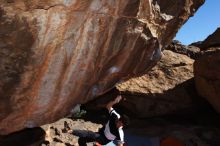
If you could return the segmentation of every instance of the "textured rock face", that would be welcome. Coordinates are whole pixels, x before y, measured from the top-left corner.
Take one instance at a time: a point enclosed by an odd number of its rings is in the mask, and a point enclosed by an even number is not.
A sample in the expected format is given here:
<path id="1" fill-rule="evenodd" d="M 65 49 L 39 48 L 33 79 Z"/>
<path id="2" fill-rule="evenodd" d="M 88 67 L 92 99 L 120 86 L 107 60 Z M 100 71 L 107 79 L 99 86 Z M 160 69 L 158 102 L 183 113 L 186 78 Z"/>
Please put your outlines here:
<path id="1" fill-rule="evenodd" d="M 207 99 L 210 104 L 214 107 L 216 111 L 220 113 L 220 69 L 220 47 L 214 51 L 210 51 L 206 52 L 197 60 L 196 60 L 194 65 L 195 79 L 196 87 L 199 94 L 206 99 Z"/>
<path id="2" fill-rule="evenodd" d="M 190 46 L 182 45 L 179 41 L 175 40 L 169 45 L 169 46 L 164 49 L 169 50 L 170 50 L 177 53 L 186 55 L 193 59 L 199 58 L 198 57 L 200 54 L 200 48 L 197 47 L 192 45 Z"/>
<path id="3" fill-rule="evenodd" d="M 193 74 L 193 60 L 188 57 L 184 55 L 178 54 L 168 50 L 164 50 L 163 53 L 164 54 L 162 58 L 154 68 L 145 75 L 141 76 L 142 77 L 133 78 L 121 84 L 117 85 L 117 89 L 120 90 L 126 99 L 121 105 L 123 108 L 136 116 L 141 117 L 146 117 L 164 115 L 169 114 L 184 113 L 195 111 L 202 105 L 202 100 L 198 98 L 198 96 L 194 87 Z"/>
<path id="4" fill-rule="evenodd" d="M 30 1 L 22 0 L 0 0 L 0 105 L 0 134 L 7 134 L 28 127 L 33 127 L 56 120 L 69 113 L 71 109 L 75 104 L 85 102 L 103 93 L 111 88 L 119 81 L 146 72 L 160 57 L 160 49 L 169 43 L 182 24 L 193 14 L 204 1 L 202 0 L 152 0 L 110 0 L 106 1 L 96 0 L 49 0 L 51 1 L 35 0 Z"/>

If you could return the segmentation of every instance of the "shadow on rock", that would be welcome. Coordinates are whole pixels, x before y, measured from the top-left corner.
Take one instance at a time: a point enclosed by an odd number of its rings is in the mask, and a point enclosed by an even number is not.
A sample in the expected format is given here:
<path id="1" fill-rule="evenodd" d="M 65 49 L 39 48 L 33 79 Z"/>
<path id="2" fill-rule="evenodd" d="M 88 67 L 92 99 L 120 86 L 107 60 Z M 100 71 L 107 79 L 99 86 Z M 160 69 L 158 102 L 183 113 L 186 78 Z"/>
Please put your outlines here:
<path id="1" fill-rule="evenodd" d="M 17 132 L 4 136 L 0 136 L 0 146 L 39 146 L 45 139 L 45 135 L 46 135 L 45 131 L 41 128 L 37 127 L 38 128 L 27 129 Z"/>

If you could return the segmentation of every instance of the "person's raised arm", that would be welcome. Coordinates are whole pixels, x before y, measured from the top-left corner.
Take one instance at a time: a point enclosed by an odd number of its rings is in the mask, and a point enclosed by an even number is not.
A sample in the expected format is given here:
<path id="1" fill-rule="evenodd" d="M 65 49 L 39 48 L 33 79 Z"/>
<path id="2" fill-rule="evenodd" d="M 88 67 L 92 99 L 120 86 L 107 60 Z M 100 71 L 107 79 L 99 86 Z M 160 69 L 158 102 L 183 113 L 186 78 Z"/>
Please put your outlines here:
<path id="1" fill-rule="evenodd" d="M 121 101 L 122 97 L 121 95 L 118 95 L 114 100 L 107 103 L 106 107 L 110 113 L 110 111 L 111 111 L 113 106 Z"/>

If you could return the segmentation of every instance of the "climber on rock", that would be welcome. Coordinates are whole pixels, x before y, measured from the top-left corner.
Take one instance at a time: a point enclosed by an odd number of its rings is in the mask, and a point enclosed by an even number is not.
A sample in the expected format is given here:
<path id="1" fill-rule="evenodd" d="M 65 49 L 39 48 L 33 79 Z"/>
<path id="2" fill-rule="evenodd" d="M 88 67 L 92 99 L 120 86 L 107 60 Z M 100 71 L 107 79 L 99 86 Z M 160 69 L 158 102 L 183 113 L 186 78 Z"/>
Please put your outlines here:
<path id="1" fill-rule="evenodd" d="M 121 101 L 122 97 L 123 96 L 119 95 L 112 101 L 108 102 L 105 106 L 106 109 L 107 107 L 109 114 L 109 119 L 106 125 L 101 128 L 95 137 L 80 137 L 78 141 L 80 146 L 86 146 L 86 143 L 89 142 L 95 141 L 96 142 L 95 146 L 105 145 L 112 141 L 116 142 L 117 144 L 115 145 L 119 146 L 123 146 L 124 144 L 124 134 L 123 127 L 127 126 L 129 122 L 129 120 L 127 116 L 118 114 L 113 107 L 113 106 Z"/>

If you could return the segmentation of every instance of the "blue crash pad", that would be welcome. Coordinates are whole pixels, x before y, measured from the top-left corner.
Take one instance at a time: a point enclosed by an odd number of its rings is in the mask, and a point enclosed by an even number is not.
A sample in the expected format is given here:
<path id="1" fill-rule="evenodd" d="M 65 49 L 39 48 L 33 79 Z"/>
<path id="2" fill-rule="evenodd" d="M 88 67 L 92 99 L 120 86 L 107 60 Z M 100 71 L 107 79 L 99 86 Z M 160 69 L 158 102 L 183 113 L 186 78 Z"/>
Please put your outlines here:
<path id="1" fill-rule="evenodd" d="M 160 144 L 159 138 L 155 137 L 152 137 L 150 138 L 138 136 L 130 135 L 127 134 L 125 138 L 126 145 L 124 146 L 159 146 Z M 106 145 L 102 145 L 105 146 L 117 146 L 116 142 L 114 141 L 115 142 L 111 142 Z"/>

